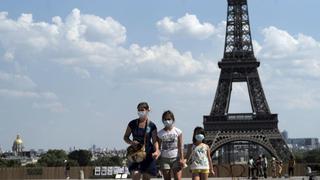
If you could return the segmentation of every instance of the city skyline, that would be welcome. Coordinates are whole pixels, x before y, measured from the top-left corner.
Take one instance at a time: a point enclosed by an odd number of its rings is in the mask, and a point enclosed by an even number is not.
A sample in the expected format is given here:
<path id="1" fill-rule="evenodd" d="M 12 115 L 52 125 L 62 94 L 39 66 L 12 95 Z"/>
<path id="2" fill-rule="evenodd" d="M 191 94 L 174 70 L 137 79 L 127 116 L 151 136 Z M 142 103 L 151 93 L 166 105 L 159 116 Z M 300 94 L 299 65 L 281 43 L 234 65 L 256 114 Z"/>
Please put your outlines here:
<path id="1" fill-rule="evenodd" d="M 1 124 L 0 147 L 4 150 L 11 149 L 13 139 L 19 133 L 22 137 L 27 149 L 49 149 L 74 147 L 86 148 L 94 144 L 99 146 L 121 149 L 127 146 L 122 139 L 124 132 L 129 121 L 136 118 L 136 105 L 141 101 L 147 101 L 151 107 L 150 119 L 161 129 L 161 113 L 168 109 L 173 111 L 177 120 L 176 126 L 182 129 L 185 143 L 191 142 L 192 131 L 195 126 L 202 126 L 203 115 L 208 115 L 212 106 L 220 71 L 217 65 L 223 55 L 226 12 L 226 0 L 194 2 L 187 0 L 153 2 L 145 1 L 134 2 L 128 1 L 106 1 L 98 0 L 94 2 L 81 1 L 35 1 L 22 2 L 15 0 L 4 0 L 0 6 L 0 102 Z M 318 120 L 320 104 L 319 86 L 320 74 L 320 35 L 314 22 L 317 22 L 316 8 L 320 5 L 319 1 L 311 0 L 306 3 L 296 0 L 248 0 L 251 29 L 253 39 L 255 56 L 261 64 L 258 69 L 264 90 L 272 113 L 278 113 L 280 130 L 286 129 L 292 137 L 320 137 Z M 230 112 L 251 112 L 249 99 L 245 84 L 235 84 L 231 97 Z"/>

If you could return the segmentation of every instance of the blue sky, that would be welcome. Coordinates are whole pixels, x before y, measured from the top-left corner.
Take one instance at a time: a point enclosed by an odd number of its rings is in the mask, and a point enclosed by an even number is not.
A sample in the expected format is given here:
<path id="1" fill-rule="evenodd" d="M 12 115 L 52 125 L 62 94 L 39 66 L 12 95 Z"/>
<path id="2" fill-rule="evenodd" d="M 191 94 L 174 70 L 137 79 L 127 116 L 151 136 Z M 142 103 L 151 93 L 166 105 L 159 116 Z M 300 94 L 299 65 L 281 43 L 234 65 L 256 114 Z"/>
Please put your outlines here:
<path id="1" fill-rule="evenodd" d="M 93 1 L 80 0 L 61 1 L 33 1 L 1 0 L 0 9 L 0 103 L 1 125 L 0 147 L 4 150 L 9 150 L 16 135 L 21 133 L 26 149 L 35 148 L 87 148 L 94 144 L 100 147 L 123 148 L 127 145 L 121 140 L 128 121 L 136 117 L 136 104 L 141 101 L 148 101 L 152 109 L 150 117 L 161 129 L 162 125 L 160 120 L 162 112 L 168 109 L 174 111 L 177 121 L 176 126 L 183 130 L 185 142 L 190 141 L 193 128 L 202 124 L 202 116 L 207 115 L 210 111 L 220 71 L 217 67 L 217 62 L 221 59 L 223 52 L 226 12 L 226 0 L 193 1 L 189 0 L 165 1 L 109 1 L 99 0 Z M 319 87 L 320 73 L 320 39 L 319 28 L 316 23 L 320 16 L 316 13 L 320 4 L 319 0 L 310 0 L 306 2 L 295 0 L 249 0 L 249 11 L 255 54 L 261 63 L 259 72 L 271 111 L 279 114 L 279 130 L 287 129 L 290 137 L 319 137 L 318 122 L 320 103 Z M 248 95 L 244 84 L 234 84 L 231 102 L 230 112 L 250 112 Z"/>

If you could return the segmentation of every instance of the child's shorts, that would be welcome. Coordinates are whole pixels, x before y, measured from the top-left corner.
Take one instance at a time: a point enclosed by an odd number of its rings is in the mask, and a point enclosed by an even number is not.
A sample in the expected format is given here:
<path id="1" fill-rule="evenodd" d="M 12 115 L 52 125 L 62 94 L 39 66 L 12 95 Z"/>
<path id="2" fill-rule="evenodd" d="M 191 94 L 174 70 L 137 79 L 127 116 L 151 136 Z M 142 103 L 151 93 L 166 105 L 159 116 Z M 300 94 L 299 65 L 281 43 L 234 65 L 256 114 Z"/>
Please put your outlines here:
<path id="1" fill-rule="evenodd" d="M 180 166 L 179 158 L 175 157 L 176 158 L 167 158 L 161 157 L 160 160 L 160 168 L 163 170 L 168 170 L 172 169 L 173 170 L 177 170 L 182 169 L 181 164 Z"/>
<path id="2" fill-rule="evenodd" d="M 209 169 L 195 169 L 191 171 L 193 172 L 191 173 L 198 173 L 209 174 Z"/>

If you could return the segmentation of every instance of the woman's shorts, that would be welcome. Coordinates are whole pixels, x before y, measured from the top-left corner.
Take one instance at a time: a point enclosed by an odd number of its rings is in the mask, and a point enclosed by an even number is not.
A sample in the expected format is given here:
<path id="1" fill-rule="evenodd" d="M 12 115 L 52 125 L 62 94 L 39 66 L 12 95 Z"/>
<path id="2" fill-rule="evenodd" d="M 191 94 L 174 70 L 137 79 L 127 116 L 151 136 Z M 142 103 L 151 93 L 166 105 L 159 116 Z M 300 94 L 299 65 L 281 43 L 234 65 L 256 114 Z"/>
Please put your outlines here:
<path id="1" fill-rule="evenodd" d="M 138 171 L 143 174 L 149 174 L 153 176 L 156 176 L 157 174 L 156 160 L 154 159 L 153 158 L 151 154 L 147 154 L 147 156 L 145 160 L 139 163 L 133 163 L 129 164 L 129 168 L 128 168 L 131 173 L 135 171 Z"/>
<path id="2" fill-rule="evenodd" d="M 160 168 L 163 170 L 178 170 L 182 169 L 181 164 L 180 166 L 179 158 L 175 157 L 173 158 L 169 158 L 161 157 L 160 160 Z"/>

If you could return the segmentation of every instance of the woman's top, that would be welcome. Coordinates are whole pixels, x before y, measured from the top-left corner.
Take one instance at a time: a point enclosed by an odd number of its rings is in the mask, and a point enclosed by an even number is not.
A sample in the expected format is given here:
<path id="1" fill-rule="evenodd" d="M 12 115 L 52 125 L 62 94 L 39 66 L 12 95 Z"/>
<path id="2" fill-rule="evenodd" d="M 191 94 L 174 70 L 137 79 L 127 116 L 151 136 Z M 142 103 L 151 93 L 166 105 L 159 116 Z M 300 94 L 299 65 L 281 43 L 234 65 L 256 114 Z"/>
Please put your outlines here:
<path id="1" fill-rule="evenodd" d="M 139 119 L 135 119 L 131 121 L 130 121 L 128 125 L 130 128 L 132 133 L 133 139 L 133 141 L 137 141 L 141 144 L 144 144 L 144 139 L 145 133 L 147 133 L 146 138 L 146 143 L 145 147 L 147 154 L 149 153 L 153 153 L 155 150 L 151 140 L 152 138 L 152 132 L 156 131 L 157 133 L 157 128 L 155 124 L 152 121 L 148 120 L 147 125 L 147 127 L 140 128 L 139 125 Z"/>

